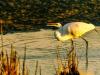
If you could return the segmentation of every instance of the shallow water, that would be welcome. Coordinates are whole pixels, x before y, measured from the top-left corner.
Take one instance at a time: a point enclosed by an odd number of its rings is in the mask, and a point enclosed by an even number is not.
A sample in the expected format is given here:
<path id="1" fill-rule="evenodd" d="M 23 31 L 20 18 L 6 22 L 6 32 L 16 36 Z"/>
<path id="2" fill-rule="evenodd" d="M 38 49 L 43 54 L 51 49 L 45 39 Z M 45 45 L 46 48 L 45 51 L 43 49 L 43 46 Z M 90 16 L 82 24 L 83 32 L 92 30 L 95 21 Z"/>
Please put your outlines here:
<path id="1" fill-rule="evenodd" d="M 62 59 L 65 57 L 66 53 L 66 49 L 69 50 L 70 50 L 70 41 L 66 41 L 65 43 L 58 42 L 54 37 L 53 32 L 55 31 L 49 30 L 42 30 L 38 32 L 26 32 L 20 33 L 8 34 L 3 36 L 4 40 L 5 49 L 9 50 L 10 45 L 8 44 L 13 43 L 14 47 L 15 50 L 17 51 L 21 61 L 23 60 L 24 51 L 24 47 L 25 43 L 27 47 L 27 51 L 26 64 L 27 66 L 30 71 L 29 70 L 30 74 L 30 75 L 34 75 L 36 62 L 38 59 L 39 63 L 39 66 L 41 66 L 42 70 L 42 75 L 54 75 L 55 73 L 55 71 L 54 64 L 56 68 L 57 66 L 56 51 L 58 44 L 59 46 L 59 48 L 58 48 L 61 55 Z M 88 40 L 89 44 L 89 53 L 88 58 L 89 56 L 89 62 L 88 71 L 92 71 L 96 74 L 94 75 L 100 75 L 100 28 L 98 28 L 99 32 L 99 36 L 96 32 L 92 31 L 93 32 L 89 33 L 85 36 L 84 37 Z M 81 39 L 77 39 L 75 40 L 74 41 L 75 49 L 76 49 L 79 60 L 79 69 L 85 70 L 85 42 Z M 39 70 L 39 69 L 38 67 L 38 72 Z"/>

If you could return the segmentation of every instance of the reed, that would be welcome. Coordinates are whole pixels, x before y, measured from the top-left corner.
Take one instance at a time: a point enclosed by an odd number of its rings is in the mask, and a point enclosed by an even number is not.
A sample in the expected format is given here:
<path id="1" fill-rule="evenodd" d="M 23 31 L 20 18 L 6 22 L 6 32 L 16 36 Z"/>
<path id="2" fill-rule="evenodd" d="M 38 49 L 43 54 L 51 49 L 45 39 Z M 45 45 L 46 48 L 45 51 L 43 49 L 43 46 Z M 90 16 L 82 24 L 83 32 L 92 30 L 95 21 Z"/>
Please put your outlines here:
<path id="1" fill-rule="evenodd" d="M 35 70 L 35 74 L 33 75 L 42 75 L 42 73 L 41 64 L 40 66 L 38 59 L 36 62 Z"/>
<path id="2" fill-rule="evenodd" d="M 29 75 L 29 71 L 26 66 L 26 46 L 25 44 L 24 57 L 22 64 L 22 67 L 21 67 L 19 58 L 16 51 L 14 49 L 12 44 L 11 46 L 11 50 L 9 51 L 11 51 L 9 55 L 8 52 L 6 50 L 4 51 L 1 50 L 0 55 L 0 75 Z M 40 67 L 38 61 L 36 61 L 36 65 L 35 74 L 32 75 L 37 75 L 39 72 L 39 75 L 42 75 L 42 71 L 41 66 Z"/>
<path id="3" fill-rule="evenodd" d="M 19 62 L 19 58 L 17 58 L 17 52 L 11 49 L 10 57 L 7 52 L 8 51 L 1 51 L 0 54 L 0 65 L 1 63 L 0 68 L 0 75 L 20 75 L 19 71 L 20 73 L 19 66 L 20 68 Z"/>
<path id="4" fill-rule="evenodd" d="M 25 67 L 26 55 L 26 45 L 25 43 L 24 55 L 23 66 L 23 68 L 22 75 L 26 75 L 25 72 Z"/>
<path id="5" fill-rule="evenodd" d="M 29 75 L 28 70 L 29 69 L 26 69 L 25 61 L 26 57 L 26 47 L 25 45 L 24 57 L 23 64 L 23 68 L 21 71 L 21 67 L 19 57 L 18 58 L 17 53 L 14 49 L 13 51 L 13 45 L 11 45 L 11 51 L 9 55 L 6 50 L 4 51 L 1 50 L 0 55 L 0 75 Z M 21 72 L 22 70 L 22 74 Z"/>
<path id="6" fill-rule="evenodd" d="M 38 61 L 36 61 L 36 64 L 35 75 L 37 75 L 38 67 Z"/>
<path id="7" fill-rule="evenodd" d="M 67 57 L 66 58 L 65 60 L 64 58 L 65 64 L 63 62 L 60 56 L 59 50 L 58 46 L 56 50 L 57 50 L 57 58 L 58 68 L 56 70 L 56 75 L 80 75 L 79 71 L 78 70 L 78 59 L 76 55 L 75 50 L 71 50 L 71 52 L 67 53 L 66 54 Z M 74 49 L 73 47 L 72 49 Z M 70 53 L 70 54 L 69 55 L 69 53 Z M 67 61 L 66 62 L 66 60 L 67 60 Z"/>

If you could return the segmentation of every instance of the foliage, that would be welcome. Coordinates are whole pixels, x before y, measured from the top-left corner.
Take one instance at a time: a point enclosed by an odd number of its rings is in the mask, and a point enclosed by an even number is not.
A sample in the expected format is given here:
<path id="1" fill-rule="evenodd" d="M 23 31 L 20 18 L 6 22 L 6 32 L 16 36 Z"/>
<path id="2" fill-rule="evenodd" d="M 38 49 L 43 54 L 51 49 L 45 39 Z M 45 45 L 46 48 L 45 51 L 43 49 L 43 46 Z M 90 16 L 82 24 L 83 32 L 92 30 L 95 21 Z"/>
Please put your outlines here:
<path id="1" fill-rule="evenodd" d="M 64 20 L 68 22 L 71 21 L 80 21 L 83 20 L 81 21 L 92 22 L 98 22 L 98 19 L 100 19 L 99 17 L 100 15 L 100 11 L 99 13 L 100 7 L 100 1 L 98 0 L 88 0 L 90 1 L 84 0 L 72 0 L 74 1 L 70 0 L 61 0 L 57 1 L 55 0 L 55 2 L 52 1 L 51 6 L 50 4 L 51 7 L 49 11 L 49 13 L 52 13 L 49 15 L 53 15 L 49 18 L 52 19 L 52 18 L 56 21 L 64 21 Z"/>
<path id="2" fill-rule="evenodd" d="M 65 21 L 69 22 L 74 21 L 80 21 L 91 22 L 96 24 L 99 23 L 100 17 L 99 18 L 100 14 L 100 1 L 98 0 L 1 0 L 0 3 L 0 18 L 6 20 L 11 20 L 14 24 L 18 23 L 17 24 L 46 24 L 46 23 L 51 21 L 51 22 L 55 21 L 53 22 L 60 22 Z"/>

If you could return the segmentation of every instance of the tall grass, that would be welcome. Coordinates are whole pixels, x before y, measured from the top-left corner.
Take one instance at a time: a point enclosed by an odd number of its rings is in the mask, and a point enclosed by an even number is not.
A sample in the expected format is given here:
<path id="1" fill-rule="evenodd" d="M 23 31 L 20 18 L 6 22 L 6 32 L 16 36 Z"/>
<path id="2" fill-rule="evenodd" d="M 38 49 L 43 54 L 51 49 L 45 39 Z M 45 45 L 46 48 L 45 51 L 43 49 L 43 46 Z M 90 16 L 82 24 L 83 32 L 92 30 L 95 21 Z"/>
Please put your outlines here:
<path id="1" fill-rule="evenodd" d="M 17 56 L 17 52 L 11 49 L 11 52 L 9 56 L 7 52 L 8 51 L 1 51 L 0 54 L 0 75 L 20 75 L 20 65 L 19 58 Z M 6 52 L 6 53 L 5 54 L 5 52 Z"/>
<path id="2" fill-rule="evenodd" d="M 14 50 L 13 49 L 13 45 L 11 45 L 11 47 L 10 54 L 8 54 L 6 50 L 4 51 L 1 50 L 0 53 L 0 75 L 29 75 L 29 71 L 26 66 L 26 46 L 25 44 L 24 57 L 23 62 L 21 67 L 19 56 L 18 58 L 18 56 L 16 51 Z M 39 73 L 39 75 L 42 75 L 41 70 L 42 72 L 41 65 L 40 67 L 38 62 L 37 60 L 36 65 L 35 74 L 32 75 L 37 75 Z M 38 70 L 39 67 L 39 71 Z"/>
<path id="3" fill-rule="evenodd" d="M 64 64 L 60 56 L 59 50 L 58 46 L 56 50 L 57 50 L 57 56 L 58 68 L 56 70 L 56 75 L 80 75 L 79 71 L 78 70 L 78 59 L 76 55 L 75 51 L 73 47 L 72 48 L 71 52 L 67 53 L 66 54 L 67 58 L 66 56 L 66 59 L 64 59 L 65 63 Z M 67 52 L 68 52 L 68 51 L 67 50 Z M 66 60 L 67 60 L 67 61 L 66 62 Z"/>

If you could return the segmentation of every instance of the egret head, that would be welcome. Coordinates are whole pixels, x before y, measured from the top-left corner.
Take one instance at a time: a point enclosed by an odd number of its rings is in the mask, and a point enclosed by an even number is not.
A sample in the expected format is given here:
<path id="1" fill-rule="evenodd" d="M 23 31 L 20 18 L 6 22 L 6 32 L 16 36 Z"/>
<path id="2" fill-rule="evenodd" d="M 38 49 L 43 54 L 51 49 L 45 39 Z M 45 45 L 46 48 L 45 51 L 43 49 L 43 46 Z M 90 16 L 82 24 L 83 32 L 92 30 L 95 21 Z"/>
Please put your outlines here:
<path id="1" fill-rule="evenodd" d="M 62 26 L 61 23 L 48 23 L 47 27 L 48 26 L 53 26 L 58 27 L 58 28 Z"/>

